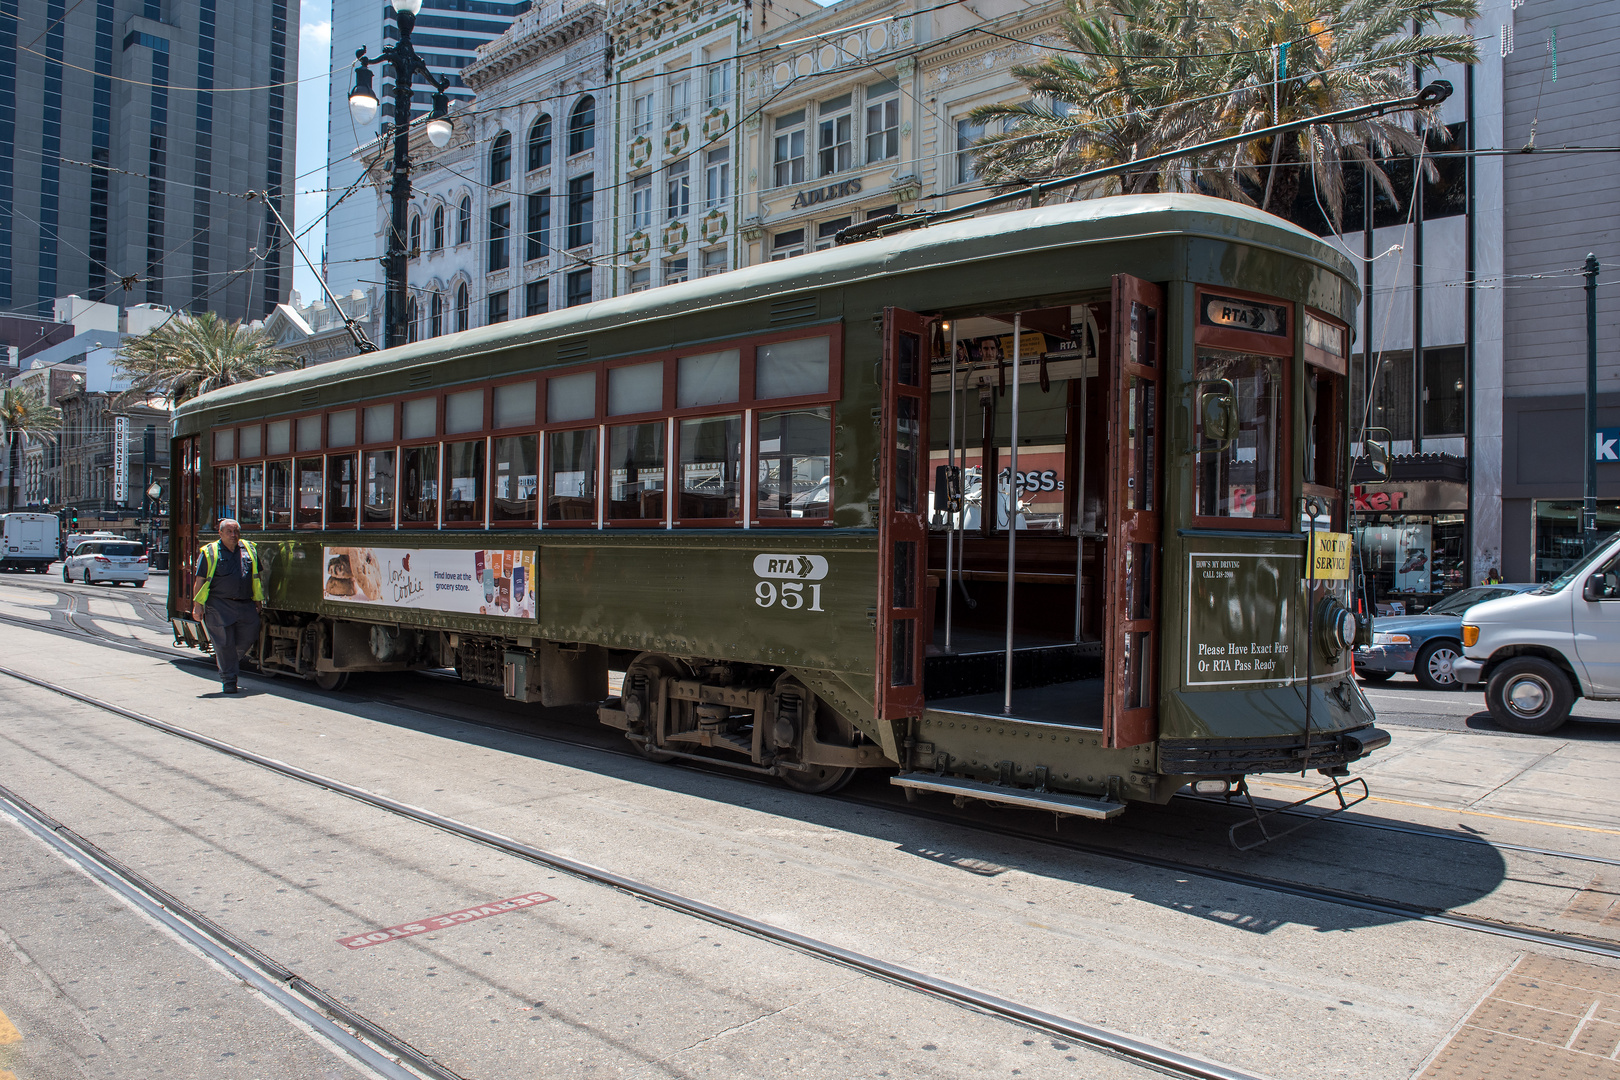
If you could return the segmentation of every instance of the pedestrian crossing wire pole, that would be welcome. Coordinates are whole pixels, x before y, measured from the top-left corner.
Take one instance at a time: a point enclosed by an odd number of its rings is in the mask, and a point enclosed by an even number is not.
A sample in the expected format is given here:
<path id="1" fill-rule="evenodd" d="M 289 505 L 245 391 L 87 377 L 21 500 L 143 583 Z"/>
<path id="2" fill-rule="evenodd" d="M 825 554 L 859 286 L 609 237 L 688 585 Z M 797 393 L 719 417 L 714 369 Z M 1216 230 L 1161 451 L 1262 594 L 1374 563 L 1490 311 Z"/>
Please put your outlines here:
<path id="1" fill-rule="evenodd" d="M 1585 551 L 1590 552 L 1597 544 L 1596 474 L 1597 452 L 1597 357 L 1596 330 L 1596 286 L 1600 268 L 1594 254 L 1589 253 L 1585 261 L 1586 327 L 1587 351 L 1585 409 L 1586 413 L 1585 468 L 1584 501 L 1582 515 L 1583 545 Z"/>

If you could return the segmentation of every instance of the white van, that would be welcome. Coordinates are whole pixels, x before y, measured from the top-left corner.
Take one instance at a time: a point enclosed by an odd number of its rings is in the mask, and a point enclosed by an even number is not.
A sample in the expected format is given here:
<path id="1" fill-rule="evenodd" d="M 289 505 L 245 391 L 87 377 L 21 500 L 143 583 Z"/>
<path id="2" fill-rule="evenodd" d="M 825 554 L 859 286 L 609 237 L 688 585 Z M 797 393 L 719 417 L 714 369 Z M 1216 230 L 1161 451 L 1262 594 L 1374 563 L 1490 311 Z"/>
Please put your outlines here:
<path id="1" fill-rule="evenodd" d="M 1486 703 L 1495 720 L 1505 729 L 1526 734 L 1549 734 L 1565 722 L 1577 696 L 1598 700 L 1620 700 L 1620 536 L 1619 532 L 1598 544 L 1591 553 L 1557 579 L 1533 591 L 1489 601 L 1472 607 L 1463 615 L 1462 640 L 1465 656 L 1453 663 L 1453 675 L 1464 686 L 1484 683 Z"/>
<path id="2" fill-rule="evenodd" d="M 45 574 L 53 561 L 60 557 L 60 520 L 53 514 L 14 512 L 0 515 L 0 571 L 27 570 Z"/>

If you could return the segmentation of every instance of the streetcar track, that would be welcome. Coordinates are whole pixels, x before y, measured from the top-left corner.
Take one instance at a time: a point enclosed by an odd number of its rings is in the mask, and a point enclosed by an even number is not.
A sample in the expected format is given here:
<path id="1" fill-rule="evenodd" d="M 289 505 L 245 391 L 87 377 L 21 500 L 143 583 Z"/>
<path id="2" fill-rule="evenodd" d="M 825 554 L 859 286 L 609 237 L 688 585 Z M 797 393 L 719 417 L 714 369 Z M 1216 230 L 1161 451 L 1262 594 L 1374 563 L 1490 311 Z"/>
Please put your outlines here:
<path id="1" fill-rule="evenodd" d="M 512 838 L 366 790 L 9 668 L 0 667 L 0 674 L 288 777 L 512 856 L 718 926 L 764 940 L 913 991 L 1057 1037 L 1084 1044 L 1127 1061 L 1199 1080 L 1265 1080 L 1260 1075 L 1192 1056 L 1149 1041 L 1047 1011 L 810 936 L 590 864 L 532 846 Z M 0 799 L 17 803 L 22 801 L 0 786 Z"/>
<path id="2" fill-rule="evenodd" d="M 1414 921 L 1421 921 L 1620 960 L 1620 943 L 1498 921 L 1391 899 L 1173 859 L 1047 834 L 1018 826 L 979 821 L 918 807 L 903 801 L 840 793 L 820 797 L 864 807 L 955 826 L 999 838 L 1008 838 L 1163 870 Z M 385 697 L 352 695 L 362 701 L 373 701 L 428 717 L 637 761 L 647 759 L 632 751 L 519 726 L 439 711 Z M 1620 859 L 1486 840 L 1482 838 L 1415 827 L 1334 817 L 1331 822 L 1460 842 L 1524 854 L 1619 866 Z M 100 643 L 199 665 L 208 663 L 202 656 L 128 639 L 96 634 L 80 626 L 80 630 Z M 735 773 L 720 763 L 674 762 L 675 767 L 776 789 L 771 781 Z M 0 672 L 135 719 L 140 715 L 2 667 Z M 450 674 L 422 672 L 431 679 L 462 685 L 461 680 Z M 174 727 L 171 732 L 185 738 L 208 738 Z M 40 628 L 35 624 L 0 615 L 0 620 Z M 1177 796 L 1188 801 L 1224 802 L 1195 796 Z M 144 718 L 139 721 L 163 726 L 163 722 Z M 1319 816 L 1303 811 L 1292 811 L 1307 817 Z"/>
<path id="3" fill-rule="evenodd" d="M 187 943 L 304 1024 L 334 1048 L 390 1080 L 421 1080 L 421 1073 L 437 1080 L 463 1080 L 462 1076 L 422 1050 L 343 1003 L 262 952 L 253 943 L 229 931 L 1 784 L 0 806 L 15 823 L 149 917 L 175 932 Z"/>

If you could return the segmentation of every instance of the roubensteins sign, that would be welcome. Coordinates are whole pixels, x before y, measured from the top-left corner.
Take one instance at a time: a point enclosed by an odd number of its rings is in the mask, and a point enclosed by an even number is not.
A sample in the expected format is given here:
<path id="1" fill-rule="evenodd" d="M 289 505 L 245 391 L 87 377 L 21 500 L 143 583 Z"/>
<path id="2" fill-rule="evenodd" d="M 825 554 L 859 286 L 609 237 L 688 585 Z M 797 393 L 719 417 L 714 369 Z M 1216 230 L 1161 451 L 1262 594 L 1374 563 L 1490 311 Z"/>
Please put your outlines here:
<path id="1" fill-rule="evenodd" d="M 124 416 L 116 416 L 115 424 L 113 466 L 114 470 L 113 485 L 113 496 L 115 503 L 121 506 L 127 505 L 128 497 L 128 418 Z"/>

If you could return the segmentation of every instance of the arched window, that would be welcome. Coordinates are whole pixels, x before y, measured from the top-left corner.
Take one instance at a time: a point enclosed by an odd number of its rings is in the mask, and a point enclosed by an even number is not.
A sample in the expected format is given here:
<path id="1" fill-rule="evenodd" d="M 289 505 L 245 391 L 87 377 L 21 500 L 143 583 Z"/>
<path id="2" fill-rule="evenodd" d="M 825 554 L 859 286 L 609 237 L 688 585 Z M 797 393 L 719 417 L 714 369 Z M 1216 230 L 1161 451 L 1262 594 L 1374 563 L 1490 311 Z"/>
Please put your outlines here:
<path id="1" fill-rule="evenodd" d="M 440 336 L 443 332 L 443 295 L 436 290 L 431 293 L 429 311 L 430 309 L 429 336 L 434 337 Z"/>
<path id="2" fill-rule="evenodd" d="M 469 301 L 467 285 L 463 283 L 457 286 L 455 297 L 455 330 L 459 332 L 467 330 L 469 326 Z"/>
<path id="3" fill-rule="evenodd" d="M 549 114 L 544 114 L 535 121 L 530 130 L 528 140 L 528 152 L 527 169 L 532 171 L 550 164 L 551 158 L 551 132 L 552 122 Z"/>
<path id="4" fill-rule="evenodd" d="M 569 155 L 577 154 L 594 147 L 594 128 L 595 118 L 594 97 L 587 95 L 577 103 L 571 115 L 569 125 Z"/>
<path id="5" fill-rule="evenodd" d="M 511 177 L 512 142 L 510 133 L 502 131 L 493 141 L 490 160 L 490 184 L 498 184 L 509 181 Z"/>
<path id="6" fill-rule="evenodd" d="M 421 249 L 421 219 L 420 214 L 412 213 L 409 225 L 409 241 L 408 252 L 413 257 L 417 256 Z"/>
<path id="7" fill-rule="evenodd" d="M 464 196 L 459 205 L 457 225 L 457 244 L 465 244 L 471 241 L 472 216 L 470 196 Z"/>
<path id="8" fill-rule="evenodd" d="M 432 245 L 434 251 L 443 249 L 445 242 L 445 215 L 443 205 L 435 206 L 432 221 Z"/>
<path id="9" fill-rule="evenodd" d="M 413 296 L 408 300 L 406 310 L 407 332 L 407 342 L 414 342 L 419 339 L 418 306 L 417 299 Z"/>

